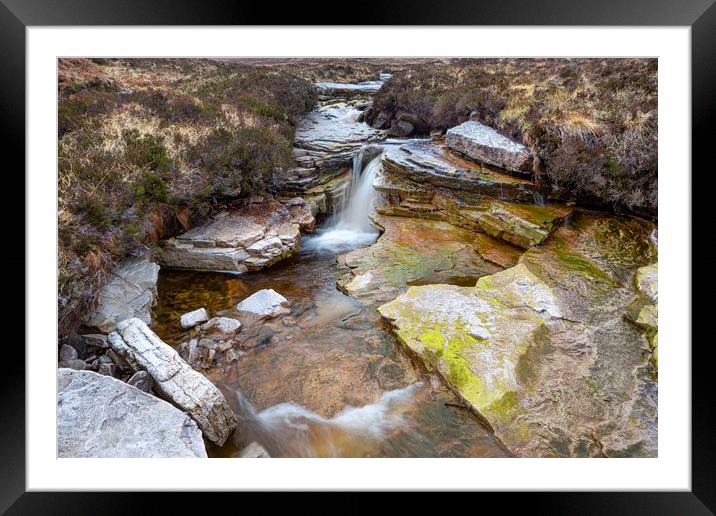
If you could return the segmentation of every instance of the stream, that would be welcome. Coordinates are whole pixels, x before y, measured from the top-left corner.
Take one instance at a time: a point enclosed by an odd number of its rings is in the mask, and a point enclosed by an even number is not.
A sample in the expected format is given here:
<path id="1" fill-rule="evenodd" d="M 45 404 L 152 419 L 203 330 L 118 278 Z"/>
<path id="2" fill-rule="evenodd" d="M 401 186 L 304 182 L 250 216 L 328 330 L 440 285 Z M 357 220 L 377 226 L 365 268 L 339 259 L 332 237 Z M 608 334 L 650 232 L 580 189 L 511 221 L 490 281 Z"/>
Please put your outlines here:
<path id="1" fill-rule="evenodd" d="M 335 289 L 340 267 L 336 262 L 337 251 L 311 249 L 310 240 L 323 240 L 327 232 L 308 239 L 308 241 L 300 254 L 261 271 L 238 275 L 181 271 L 162 271 L 158 282 L 159 302 L 154 311 L 155 331 L 167 344 L 176 345 L 182 341 L 183 334 L 177 322 L 181 315 L 196 306 L 203 306 L 214 313 L 226 310 L 260 289 L 273 288 L 291 301 L 291 314 L 263 324 L 256 338 L 261 343 L 230 365 L 206 371 L 207 376 L 223 389 L 240 419 L 239 431 L 223 448 L 209 447 L 209 456 L 232 457 L 251 441 L 258 441 L 274 457 L 503 457 L 507 453 L 494 438 L 437 379 L 419 375 L 373 308 L 362 308 L 359 303 Z"/>
<path id="2" fill-rule="evenodd" d="M 413 362 L 377 310 L 377 306 L 394 299 L 412 285 L 447 284 L 473 288 L 479 278 L 512 266 L 516 260 L 504 243 L 490 242 L 486 251 L 496 262 L 488 262 L 473 250 L 474 234 L 445 222 L 422 220 L 422 215 L 376 217 L 376 188 L 385 190 L 383 167 L 389 159 L 420 160 L 428 169 L 451 166 L 463 158 L 447 151 L 440 143 L 420 138 L 402 158 L 393 151 L 409 139 L 388 138 L 376 143 L 376 131 L 358 121 L 357 103 L 329 101 L 308 116 L 301 135 L 310 150 L 325 159 L 354 160 L 335 180 L 342 182 L 331 190 L 329 216 L 310 234 L 302 235 L 300 252 L 258 272 L 218 273 L 161 269 L 159 276 L 157 305 L 153 308 L 153 329 L 162 340 L 175 348 L 188 342 L 188 333 L 178 324 L 181 315 L 203 306 L 214 316 L 236 316 L 236 304 L 262 289 L 274 289 L 290 302 L 290 314 L 241 327 L 235 357 L 202 367 L 202 373 L 221 389 L 239 419 L 238 431 L 221 447 L 207 445 L 209 457 L 237 457 L 250 442 L 260 443 L 272 457 L 506 457 L 512 454 L 436 376 Z M 553 276 L 566 285 L 566 293 L 592 288 L 593 280 L 578 285 L 581 277 L 597 269 L 593 264 L 563 249 L 586 254 L 612 274 L 605 292 L 626 306 L 628 295 L 613 286 L 629 284 L 636 268 L 651 261 L 646 234 L 652 227 L 645 222 L 594 213 L 565 217 L 559 236 L 533 251 L 536 267 L 544 258 L 558 260 Z M 492 195 L 528 197 L 536 204 L 512 205 L 511 209 L 526 217 L 546 216 L 559 208 L 545 207 L 541 194 L 526 181 L 472 165 L 473 180 L 493 187 Z M 637 330 L 619 318 L 617 329 L 630 352 L 614 354 L 604 342 L 609 369 L 627 372 L 633 365 L 646 390 L 656 388 L 648 377 L 643 340 Z M 397 210 L 413 207 L 431 209 L 420 197 L 420 187 L 414 188 L 416 200 L 392 207 Z M 590 310 L 590 324 L 596 324 L 603 308 L 599 297 Z M 568 309 L 580 309 L 584 295 L 567 296 Z M 450 202 L 461 203 L 461 194 L 452 192 Z M 349 271 L 355 279 L 346 285 L 343 281 Z M 338 290 L 338 283 L 361 301 Z M 573 454 L 584 455 L 589 450 L 579 448 Z M 467 208 L 459 215 L 469 217 L 472 212 Z M 614 381 L 603 383 L 608 392 Z M 560 456 L 573 453 L 559 449 Z M 548 421 L 554 414 L 541 415 Z M 607 414 L 612 408 L 600 407 Z"/>
<path id="3" fill-rule="evenodd" d="M 158 282 L 158 303 L 153 310 L 154 331 L 166 342 L 175 347 L 187 339 L 178 322 L 181 315 L 201 305 L 215 314 L 230 314 L 237 303 L 259 290 L 272 288 L 291 301 L 291 314 L 261 323 L 249 337 L 251 348 L 242 352 L 241 359 L 203 371 L 224 393 L 239 418 L 239 429 L 223 447 L 208 446 L 209 456 L 234 457 L 253 440 L 261 444 L 272 457 L 502 457 L 510 454 L 438 379 L 418 370 L 404 353 L 373 306 L 365 307 L 336 288 L 338 277 L 348 269 L 336 261 L 339 255 L 374 242 L 380 235 L 369 219 L 375 175 L 382 163 L 380 154 L 361 167 L 362 153 L 354 160 L 350 197 L 311 235 L 303 235 L 300 253 L 261 271 L 239 274 L 162 270 Z M 354 116 L 345 118 L 341 123 L 356 124 Z"/>

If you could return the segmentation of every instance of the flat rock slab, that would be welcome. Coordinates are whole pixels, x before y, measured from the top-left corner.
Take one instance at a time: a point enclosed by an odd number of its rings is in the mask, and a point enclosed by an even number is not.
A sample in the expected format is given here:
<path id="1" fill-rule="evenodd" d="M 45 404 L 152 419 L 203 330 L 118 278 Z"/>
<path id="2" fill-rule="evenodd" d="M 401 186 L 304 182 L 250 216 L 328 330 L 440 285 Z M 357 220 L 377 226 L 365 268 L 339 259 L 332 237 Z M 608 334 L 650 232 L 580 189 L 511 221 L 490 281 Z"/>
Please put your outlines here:
<path id="1" fill-rule="evenodd" d="M 175 238 L 164 241 L 158 257 L 163 266 L 170 268 L 213 271 L 242 272 L 264 268 L 294 254 L 300 250 L 300 228 L 308 223 L 306 217 L 312 218 L 307 210 L 298 212 L 292 205 L 290 210 L 280 203 L 270 198 L 265 198 L 244 208 L 219 214 L 209 223 L 191 230 Z"/>
<path id="2" fill-rule="evenodd" d="M 115 332 L 111 332 L 108 339 L 111 347 L 137 371 L 146 370 L 155 381 L 155 388 L 160 395 L 182 410 L 186 412 L 195 420 L 207 439 L 218 445 L 222 445 L 238 425 L 236 417 L 218 388 L 204 376 L 190 367 L 173 348 L 166 344 L 139 319 L 134 318 L 119 323 Z"/>
<path id="3" fill-rule="evenodd" d="M 533 158 L 527 147 L 502 135 L 492 128 L 475 121 L 468 121 L 449 129 L 446 133 L 445 142 L 447 146 L 477 161 L 499 167 L 509 171 L 524 174 L 531 173 Z"/>
<path id="4" fill-rule="evenodd" d="M 451 282 L 474 285 L 479 276 L 493 273 L 501 269 L 481 259 L 472 248 L 474 234 L 446 222 L 401 217 L 377 216 L 374 221 L 385 230 L 374 245 L 354 250 L 342 256 L 340 260 L 351 269 L 350 273 L 339 281 L 339 288 L 365 304 L 380 303 L 393 298 L 411 285 L 441 282 Z"/>
<path id="5" fill-rule="evenodd" d="M 294 154 L 296 161 L 296 168 L 289 170 L 284 179 L 284 186 L 289 190 L 304 191 L 330 179 L 325 173 L 344 169 L 351 166 L 353 158 L 364 145 L 385 139 L 385 133 L 355 120 L 359 112 L 353 105 L 346 103 L 335 103 L 317 109 L 303 116 L 299 121 L 296 129 Z"/>
<path id="6" fill-rule="evenodd" d="M 515 246 L 491 236 L 486 233 L 477 233 L 473 245 L 473 249 L 484 259 L 505 268 L 512 267 L 516 265 L 520 257 L 524 253 L 524 249 Z"/>
<path id="7" fill-rule="evenodd" d="M 144 458 L 207 457 L 201 431 L 190 417 L 167 402 L 111 377 L 88 371 L 77 371 L 69 369 L 58 369 L 58 457 Z"/>
<path id="8" fill-rule="evenodd" d="M 526 249 L 544 242 L 549 236 L 573 211 L 571 207 L 559 204 L 537 205 L 511 203 L 496 200 L 487 201 L 475 211 L 475 219 L 481 228 L 490 235 L 515 245 Z"/>
<path id="9" fill-rule="evenodd" d="M 136 317 L 148 324 L 151 322 L 151 309 L 156 299 L 156 284 L 158 279 L 159 265 L 150 261 L 147 257 L 132 257 L 123 261 L 112 270 L 109 280 L 100 291 L 96 308 L 83 317 L 82 322 L 85 326 L 107 333 L 113 329 L 118 322 L 129 318 Z"/>
<path id="10" fill-rule="evenodd" d="M 424 184 L 478 193 L 523 202 L 533 202 L 535 198 L 543 195 L 546 191 L 543 187 L 527 179 L 515 177 L 487 166 L 462 158 L 442 144 L 429 140 L 409 142 L 400 146 L 392 145 L 387 146 L 384 161 L 384 168 L 388 173 Z"/>
<path id="11" fill-rule="evenodd" d="M 596 215 L 579 215 L 572 226 L 560 228 L 544 245 L 527 250 L 516 266 L 490 276 L 481 277 L 474 288 L 449 285 L 412 286 L 405 294 L 379 308 L 380 314 L 394 323 L 397 336 L 417 359 L 441 375 L 448 386 L 494 429 L 496 435 L 517 456 L 535 457 L 630 456 L 652 457 L 657 455 L 657 386 L 652 374 L 649 351 L 642 334 L 622 316 L 635 294 L 630 284 L 636 267 L 650 259 L 649 222 Z"/>
<path id="12" fill-rule="evenodd" d="M 290 313 L 289 304 L 288 300 L 272 289 L 264 289 L 255 293 L 241 302 L 236 307 L 237 311 L 249 312 L 255 315 L 260 319 L 264 319 L 276 317 L 280 315 Z"/>

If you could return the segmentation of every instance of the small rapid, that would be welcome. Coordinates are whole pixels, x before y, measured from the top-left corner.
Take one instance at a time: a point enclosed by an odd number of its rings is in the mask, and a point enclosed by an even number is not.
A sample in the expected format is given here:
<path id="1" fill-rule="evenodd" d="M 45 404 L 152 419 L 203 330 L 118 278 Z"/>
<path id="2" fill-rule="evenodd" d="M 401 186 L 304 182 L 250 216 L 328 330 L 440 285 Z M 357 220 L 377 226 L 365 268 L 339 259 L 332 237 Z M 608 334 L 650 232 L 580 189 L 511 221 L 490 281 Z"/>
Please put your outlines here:
<path id="1" fill-rule="evenodd" d="M 366 166 L 362 167 L 364 155 L 362 150 L 354 157 L 353 164 L 350 194 L 340 211 L 332 217 L 322 229 L 318 230 L 314 236 L 304 237 L 303 242 L 303 247 L 308 250 L 322 252 L 341 252 L 372 243 L 377 239 L 379 233 L 371 223 L 369 217 L 375 194 L 373 183 L 376 175 L 382 166 L 382 153 L 370 160 Z"/>
<path id="2" fill-rule="evenodd" d="M 258 412 L 239 390 L 234 391 L 242 431 L 240 439 L 257 441 L 263 445 L 273 457 L 339 457 L 362 456 L 375 450 L 388 435 L 411 425 L 410 419 L 421 393 L 422 382 L 417 382 L 404 388 L 387 391 L 374 403 L 359 407 L 348 406 L 330 418 L 323 417 L 293 402 L 284 402 Z"/>

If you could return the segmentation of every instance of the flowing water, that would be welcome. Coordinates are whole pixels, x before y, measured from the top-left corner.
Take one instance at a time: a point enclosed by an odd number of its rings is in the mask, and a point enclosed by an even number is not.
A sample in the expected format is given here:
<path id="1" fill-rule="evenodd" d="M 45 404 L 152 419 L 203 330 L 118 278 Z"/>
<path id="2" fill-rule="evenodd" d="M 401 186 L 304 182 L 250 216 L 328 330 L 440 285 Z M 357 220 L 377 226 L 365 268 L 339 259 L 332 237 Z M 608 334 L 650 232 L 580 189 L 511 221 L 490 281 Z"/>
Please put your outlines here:
<path id="1" fill-rule="evenodd" d="M 374 177 L 380 166 L 380 155 L 369 162 L 361 171 L 362 156 L 357 158 L 349 201 L 343 210 L 311 236 L 304 236 L 300 254 L 261 271 L 238 275 L 181 271 L 161 271 L 158 286 L 159 302 L 154 310 L 155 330 L 164 341 L 174 346 L 189 339 L 177 322 L 183 313 L 204 306 L 213 316 L 232 313 L 236 304 L 258 290 L 271 287 L 291 302 L 291 314 L 243 330 L 250 345 L 240 359 L 203 372 L 222 389 L 240 419 L 239 429 L 223 448 L 209 447 L 210 456 L 233 457 L 252 440 L 261 443 L 273 457 L 501 457 L 509 454 L 437 379 L 415 369 L 373 307 L 365 307 L 336 289 L 336 280 L 346 270 L 335 260 L 340 253 L 375 241 L 379 233 L 369 223 Z"/>
<path id="2" fill-rule="evenodd" d="M 382 154 L 374 157 L 362 170 L 363 152 L 362 149 L 354 159 L 350 194 L 340 212 L 327 221 L 324 227 L 317 230 L 316 235 L 304 238 L 302 244 L 304 248 L 317 251 L 344 252 L 360 246 L 372 243 L 377 239 L 379 233 L 370 223 L 369 217 L 374 195 L 373 182 L 377 173 L 381 169 Z"/>

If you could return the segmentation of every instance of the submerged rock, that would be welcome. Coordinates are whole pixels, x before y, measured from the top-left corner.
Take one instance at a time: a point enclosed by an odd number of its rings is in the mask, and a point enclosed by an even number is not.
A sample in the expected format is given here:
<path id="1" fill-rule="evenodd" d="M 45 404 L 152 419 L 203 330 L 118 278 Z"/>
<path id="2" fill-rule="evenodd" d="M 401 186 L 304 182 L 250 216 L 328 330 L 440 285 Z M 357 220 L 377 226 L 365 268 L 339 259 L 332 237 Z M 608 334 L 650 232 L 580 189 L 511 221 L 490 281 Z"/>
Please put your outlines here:
<path id="1" fill-rule="evenodd" d="M 139 319 L 134 318 L 119 323 L 115 332 L 109 334 L 109 342 L 113 350 L 128 362 L 135 371 L 146 370 L 154 379 L 158 393 L 180 409 L 186 411 L 197 423 L 208 440 L 218 445 L 222 445 L 238 425 L 237 419 L 221 393 L 206 377 L 191 368 L 176 351 L 166 344 Z"/>
<path id="2" fill-rule="evenodd" d="M 262 289 L 239 303 L 236 307 L 237 311 L 249 312 L 257 316 L 262 319 L 276 317 L 280 315 L 290 313 L 289 304 L 288 300 L 276 292 L 272 289 Z"/>
<path id="3" fill-rule="evenodd" d="M 134 317 L 138 318 L 148 324 L 151 322 L 151 308 L 155 302 L 156 294 L 156 285 L 160 267 L 145 257 L 132 257 L 124 260 L 113 269 L 109 280 L 100 291 L 96 308 L 83 317 L 82 322 L 85 326 L 107 333 L 113 329 L 118 322 Z"/>
<path id="4" fill-rule="evenodd" d="M 190 417 L 167 402 L 111 377 L 88 371 L 76 371 L 68 369 L 58 369 L 58 401 L 57 424 L 59 457 L 149 458 L 162 457 L 207 457 L 201 431 Z"/>
<path id="5" fill-rule="evenodd" d="M 500 134 L 494 129 L 475 121 L 468 121 L 449 129 L 446 133 L 445 142 L 447 146 L 477 161 L 489 164 L 510 171 L 530 175 L 532 166 L 532 155 L 527 147 Z"/>
<path id="6" fill-rule="evenodd" d="M 169 268 L 215 271 L 242 272 L 261 269 L 296 253 L 300 248 L 300 225 L 307 225 L 305 213 L 293 214 L 282 204 L 269 198 L 260 203 L 251 204 L 244 208 L 220 214 L 207 224 L 193 229 L 175 238 L 169 239 L 163 243 L 159 257 L 160 263 Z"/>
<path id="7" fill-rule="evenodd" d="M 186 329 L 191 328 L 201 323 L 208 321 L 209 317 L 207 312 L 205 308 L 202 308 L 186 313 L 181 316 L 180 321 L 182 328 Z"/>
<path id="8" fill-rule="evenodd" d="M 180 356 L 194 368 L 207 369 L 214 367 L 220 359 L 229 363 L 239 358 L 239 353 L 234 348 L 239 344 L 237 335 L 242 325 L 238 320 L 226 317 L 217 317 L 210 320 L 198 328 L 192 335 L 191 339 L 178 345 L 176 349 Z"/>
<path id="9" fill-rule="evenodd" d="M 255 442 L 252 442 L 242 450 L 239 454 L 239 458 L 271 458 L 269 454 L 264 447 L 259 444 Z"/>
<path id="10" fill-rule="evenodd" d="M 560 228 L 547 242 L 526 252 L 515 267 L 479 279 L 476 286 L 431 285 L 411 287 L 406 293 L 379 308 L 380 313 L 394 323 L 396 334 L 412 353 L 428 367 L 438 372 L 446 382 L 492 429 L 511 451 L 519 456 L 657 456 L 657 387 L 649 371 L 649 354 L 638 331 L 621 317 L 634 296 L 625 277 L 645 260 L 649 228 L 647 223 L 610 217 L 580 215 L 573 226 Z M 612 233 L 615 224 L 620 227 L 616 234 Z"/>
<path id="11" fill-rule="evenodd" d="M 446 282 L 474 285 L 479 276 L 496 272 L 498 267 L 481 259 L 472 248 L 474 236 L 471 232 L 445 222 L 401 217 L 377 216 L 374 221 L 385 230 L 376 243 L 370 247 L 360 248 L 343 255 L 340 260 L 351 269 L 350 273 L 339 281 L 338 287 L 348 294 L 357 298 L 363 303 L 379 303 L 391 299 L 407 289 L 409 285 Z"/>

